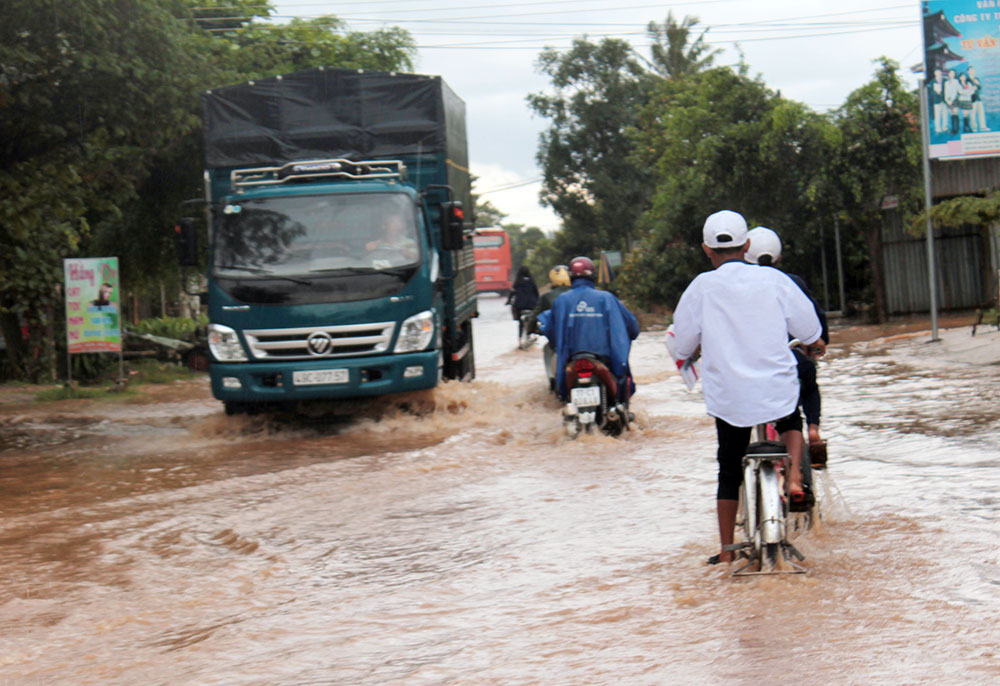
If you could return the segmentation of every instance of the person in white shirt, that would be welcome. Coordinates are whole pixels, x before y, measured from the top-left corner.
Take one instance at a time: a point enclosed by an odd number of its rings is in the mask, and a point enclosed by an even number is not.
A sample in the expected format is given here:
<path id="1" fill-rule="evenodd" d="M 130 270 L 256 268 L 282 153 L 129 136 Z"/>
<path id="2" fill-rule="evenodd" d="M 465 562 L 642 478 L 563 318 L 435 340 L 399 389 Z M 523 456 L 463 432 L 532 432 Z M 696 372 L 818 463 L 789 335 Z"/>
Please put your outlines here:
<path id="1" fill-rule="evenodd" d="M 959 133 L 959 117 L 958 98 L 960 86 L 955 70 L 950 70 L 944 86 L 944 98 L 945 104 L 948 110 L 951 124 L 950 132 L 953 136 Z"/>
<path id="2" fill-rule="evenodd" d="M 948 109 L 945 103 L 944 92 L 945 84 L 942 70 L 939 68 L 934 71 L 935 77 L 929 88 L 933 113 L 934 127 L 935 133 L 943 133 L 947 131 L 948 127 Z"/>
<path id="3" fill-rule="evenodd" d="M 821 324 L 811 301 L 788 276 L 774 269 L 762 269 L 742 259 L 750 245 L 746 221 L 740 214 L 725 209 L 708 217 L 703 228 L 703 250 L 715 269 L 697 276 L 683 293 L 674 312 L 673 326 L 678 367 L 701 347 L 701 376 L 707 413 L 716 419 L 719 470 L 717 510 L 722 551 L 709 562 L 730 562 L 734 557 L 724 547 L 732 543 L 742 475 L 741 462 L 755 425 L 775 421 L 793 461 L 788 480 L 792 504 L 804 497 L 801 474 L 802 420 L 798 410 L 799 388 L 795 357 L 788 345 L 789 336 L 824 350 Z"/>

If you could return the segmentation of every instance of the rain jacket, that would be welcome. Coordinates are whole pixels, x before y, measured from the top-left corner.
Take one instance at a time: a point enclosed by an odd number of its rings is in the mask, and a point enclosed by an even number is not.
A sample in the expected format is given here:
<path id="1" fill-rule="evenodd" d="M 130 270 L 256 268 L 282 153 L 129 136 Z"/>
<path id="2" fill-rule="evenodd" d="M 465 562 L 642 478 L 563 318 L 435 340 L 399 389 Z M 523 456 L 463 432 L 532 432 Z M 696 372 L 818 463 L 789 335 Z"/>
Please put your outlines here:
<path id="1" fill-rule="evenodd" d="M 612 372 L 620 381 L 629 376 L 628 359 L 631 343 L 639 334 L 638 320 L 612 293 L 596 289 L 590 279 L 578 278 L 573 280 L 572 289 L 557 297 L 550 309 L 539 314 L 538 319 L 539 330 L 548 338 L 557 355 L 556 375 L 559 396 L 565 400 L 567 393 L 565 382 L 565 367 L 569 357 L 578 352 L 590 352 L 606 360 Z M 630 383 L 619 385 L 631 392 L 634 384 Z"/>

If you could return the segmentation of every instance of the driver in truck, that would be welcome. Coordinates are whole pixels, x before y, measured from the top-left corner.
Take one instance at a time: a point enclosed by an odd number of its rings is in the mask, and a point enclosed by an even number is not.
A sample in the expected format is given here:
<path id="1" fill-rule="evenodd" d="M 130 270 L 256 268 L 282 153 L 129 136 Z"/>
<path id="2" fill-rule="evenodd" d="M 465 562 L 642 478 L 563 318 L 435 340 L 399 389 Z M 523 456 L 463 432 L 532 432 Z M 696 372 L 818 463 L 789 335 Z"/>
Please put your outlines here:
<path id="1" fill-rule="evenodd" d="M 394 265 L 415 262 L 419 255 L 417 243 L 412 234 L 412 230 L 408 233 L 405 219 L 400 213 L 389 213 L 384 216 L 382 223 L 381 237 L 368 241 L 365 245 L 366 251 L 374 257 L 386 256 Z"/>

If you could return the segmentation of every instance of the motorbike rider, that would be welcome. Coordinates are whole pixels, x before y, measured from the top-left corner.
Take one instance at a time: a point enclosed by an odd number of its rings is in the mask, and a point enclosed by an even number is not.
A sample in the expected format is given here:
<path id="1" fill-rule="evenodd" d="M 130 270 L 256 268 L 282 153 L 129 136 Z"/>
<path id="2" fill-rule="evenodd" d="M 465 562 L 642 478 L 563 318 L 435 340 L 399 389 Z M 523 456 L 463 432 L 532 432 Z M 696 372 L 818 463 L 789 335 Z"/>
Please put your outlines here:
<path id="1" fill-rule="evenodd" d="M 810 455 L 815 466 L 824 466 L 826 461 L 826 445 L 820 436 L 819 430 L 821 411 L 821 397 L 816 378 L 816 363 L 814 357 L 800 345 L 792 349 L 796 359 L 800 386 L 800 404 L 807 423 L 807 437 Z M 777 233 L 766 227 L 758 226 L 748 232 L 750 247 L 746 254 L 746 260 L 753 264 L 776 268 L 781 259 L 782 251 L 782 243 Z M 809 297 L 822 326 L 821 338 L 825 344 L 829 344 L 829 329 L 825 310 L 819 304 L 802 278 L 786 272 L 787 276 Z"/>
<path id="2" fill-rule="evenodd" d="M 603 359 L 619 382 L 619 401 L 626 401 L 634 392 L 635 386 L 632 380 L 628 362 L 631 341 L 639 335 L 638 320 L 613 294 L 596 288 L 593 279 L 596 270 L 593 261 L 583 255 L 570 261 L 569 270 L 572 286 L 570 290 L 556 297 L 550 310 L 540 313 L 538 321 L 541 332 L 547 336 L 557 355 L 556 384 L 559 397 L 565 401 L 568 395 L 565 380 L 565 368 L 570 357 L 579 352 L 589 352 Z"/>
<path id="3" fill-rule="evenodd" d="M 550 288 L 540 296 L 538 303 L 532 311 L 528 321 L 529 332 L 539 332 L 537 319 L 541 313 L 549 310 L 557 297 L 571 288 L 571 282 L 568 266 L 559 264 L 553 267 L 548 274 Z M 545 367 L 549 380 L 550 390 L 556 391 L 556 356 L 550 342 L 546 341 L 543 350 L 543 358 Z"/>
<path id="4" fill-rule="evenodd" d="M 529 269 L 526 265 L 522 265 L 519 269 L 515 278 L 512 289 L 505 304 L 511 306 L 512 318 L 518 322 L 518 339 L 520 340 L 524 331 L 524 326 L 521 316 L 523 312 L 532 310 L 538 302 L 539 292 Z"/>

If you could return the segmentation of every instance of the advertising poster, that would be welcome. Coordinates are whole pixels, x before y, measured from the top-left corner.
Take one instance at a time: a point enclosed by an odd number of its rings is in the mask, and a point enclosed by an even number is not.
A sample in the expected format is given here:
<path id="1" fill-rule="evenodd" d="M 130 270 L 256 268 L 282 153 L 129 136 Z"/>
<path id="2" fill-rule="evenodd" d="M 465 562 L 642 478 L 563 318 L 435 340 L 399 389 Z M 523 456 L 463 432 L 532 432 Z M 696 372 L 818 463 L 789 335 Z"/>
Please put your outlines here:
<path id="1" fill-rule="evenodd" d="M 66 300 L 67 343 L 69 353 L 121 352 L 118 257 L 84 258 L 64 259 L 64 273 Z"/>
<path id="2" fill-rule="evenodd" d="M 929 157 L 933 159 L 963 159 L 1000 155 L 1000 0 L 928 0 L 923 3 L 923 14 L 926 76 L 925 87 L 928 103 Z"/>

